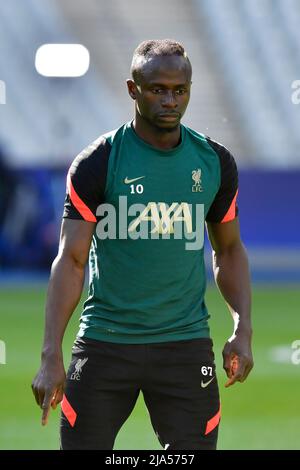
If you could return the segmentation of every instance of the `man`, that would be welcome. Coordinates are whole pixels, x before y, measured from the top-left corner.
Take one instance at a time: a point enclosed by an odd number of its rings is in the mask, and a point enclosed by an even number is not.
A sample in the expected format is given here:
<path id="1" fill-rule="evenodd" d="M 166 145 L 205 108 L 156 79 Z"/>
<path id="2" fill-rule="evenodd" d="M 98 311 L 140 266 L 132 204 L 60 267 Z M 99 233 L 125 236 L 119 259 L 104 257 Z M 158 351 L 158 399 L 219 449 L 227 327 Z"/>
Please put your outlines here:
<path id="1" fill-rule="evenodd" d="M 112 449 L 117 433 L 134 408 L 138 395 L 141 390 L 155 431 L 164 449 L 216 449 L 220 407 L 213 351 L 207 321 L 209 317 L 204 300 L 205 274 L 203 255 L 204 226 L 206 222 L 213 250 L 215 279 L 233 316 L 235 332 L 226 343 L 223 354 L 228 386 L 245 380 L 253 365 L 251 350 L 250 287 L 247 257 L 240 238 L 236 204 L 237 188 L 237 171 L 233 157 L 223 146 L 179 123 L 189 103 L 192 67 L 182 45 L 170 40 L 152 40 L 141 43 L 134 53 L 131 70 L 133 78 L 127 81 L 129 95 L 135 102 L 135 119 L 117 130 L 102 136 L 75 159 L 68 174 L 67 194 L 58 256 L 53 263 L 47 299 L 45 335 L 41 367 L 32 385 L 37 403 L 43 409 L 42 424 L 46 424 L 50 407 L 55 408 L 62 400 L 61 449 Z M 62 353 L 62 340 L 66 326 L 81 296 L 88 253 L 90 258 L 90 283 L 70 366 L 66 379 Z"/>

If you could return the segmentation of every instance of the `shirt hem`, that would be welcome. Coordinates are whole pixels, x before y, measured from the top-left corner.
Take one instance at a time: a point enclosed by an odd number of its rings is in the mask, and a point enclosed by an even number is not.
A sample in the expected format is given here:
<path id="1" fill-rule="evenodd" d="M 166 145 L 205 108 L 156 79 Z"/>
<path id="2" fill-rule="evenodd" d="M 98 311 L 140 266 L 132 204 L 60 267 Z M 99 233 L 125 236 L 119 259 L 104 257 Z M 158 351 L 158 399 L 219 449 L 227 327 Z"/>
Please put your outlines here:
<path id="1" fill-rule="evenodd" d="M 155 334 L 141 337 L 139 336 L 131 337 L 134 335 L 126 335 L 116 334 L 102 333 L 91 331 L 87 331 L 83 332 L 82 330 L 79 331 L 77 336 L 81 338 L 85 338 L 107 342 L 123 344 L 140 344 L 157 343 L 178 341 L 182 341 L 201 338 L 210 338 L 209 327 L 202 330 L 195 332 L 179 334 L 167 334 L 169 335 Z"/>

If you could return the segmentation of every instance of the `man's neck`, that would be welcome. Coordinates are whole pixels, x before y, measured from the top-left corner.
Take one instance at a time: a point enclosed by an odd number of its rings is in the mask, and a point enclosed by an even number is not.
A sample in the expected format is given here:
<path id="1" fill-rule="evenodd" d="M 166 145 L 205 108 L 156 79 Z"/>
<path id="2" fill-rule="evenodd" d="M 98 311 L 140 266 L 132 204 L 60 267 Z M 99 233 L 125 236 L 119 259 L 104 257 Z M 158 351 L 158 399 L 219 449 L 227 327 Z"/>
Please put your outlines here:
<path id="1" fill-rule="evenodd" d="M 180 143 L 180 125 L 174 129 L 170 130 L 159 129 L 149 125 L 143 121 L 142 123 L 137 119 L 135 119 L 132 124 L 135 131 L 138 136 L 147 143 L 157 148 L 162 150 L 166 150 L 174 148 Z"/>

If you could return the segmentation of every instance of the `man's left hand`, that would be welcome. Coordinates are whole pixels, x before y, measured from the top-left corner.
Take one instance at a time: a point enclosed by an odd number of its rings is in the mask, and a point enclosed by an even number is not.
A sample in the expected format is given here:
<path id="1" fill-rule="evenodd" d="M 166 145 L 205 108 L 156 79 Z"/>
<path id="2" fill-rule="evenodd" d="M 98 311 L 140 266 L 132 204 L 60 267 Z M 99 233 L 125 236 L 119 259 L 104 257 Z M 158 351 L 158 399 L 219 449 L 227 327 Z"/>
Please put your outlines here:
<path id="1" fill-rule="evenodd" d="M 232 385 L 236 382 L 244 382 L 254 365 L 252 353 L 251 348 L 251 334 L 241 332 L 236 334 L 235 338 L 227 341 L 225 345 L 222 353 L 223 357 L 223 367 L 229 379 L 226 383 L 224 387 L 228 387 Z"/>

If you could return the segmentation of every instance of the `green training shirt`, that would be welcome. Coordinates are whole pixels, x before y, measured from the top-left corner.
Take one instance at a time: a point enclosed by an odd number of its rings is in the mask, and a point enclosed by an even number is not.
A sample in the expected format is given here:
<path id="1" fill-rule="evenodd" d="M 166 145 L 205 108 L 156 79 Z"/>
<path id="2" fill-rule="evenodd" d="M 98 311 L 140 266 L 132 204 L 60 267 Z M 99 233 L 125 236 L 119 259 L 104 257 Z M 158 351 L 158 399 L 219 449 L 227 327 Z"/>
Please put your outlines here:
<path id="1" fill-rule="evenodd" d="M 209 337 L 208 314 L 204 299 L 206 284 L 204 260 L 204 236 L 205 222 L 224 223 L 231 221 L 237 216 L 236 200 L 238 185 L 237 169 L 234 159 L 226 148 L 203 135 L 181 124 L 181 138 L 178 146 L 169 150 L 160 150 L 148 144 L 136 135 L 131 121 L 116 130 L 102 136 L 80 153 L 73 162 L 68 173 L 64 218 L 82 219 L 95 224 L 89 258 L 89 290 L 80 321 L 79 335 L 93 339 L 118 343 L 147 343 L 172 341 Z"/>

